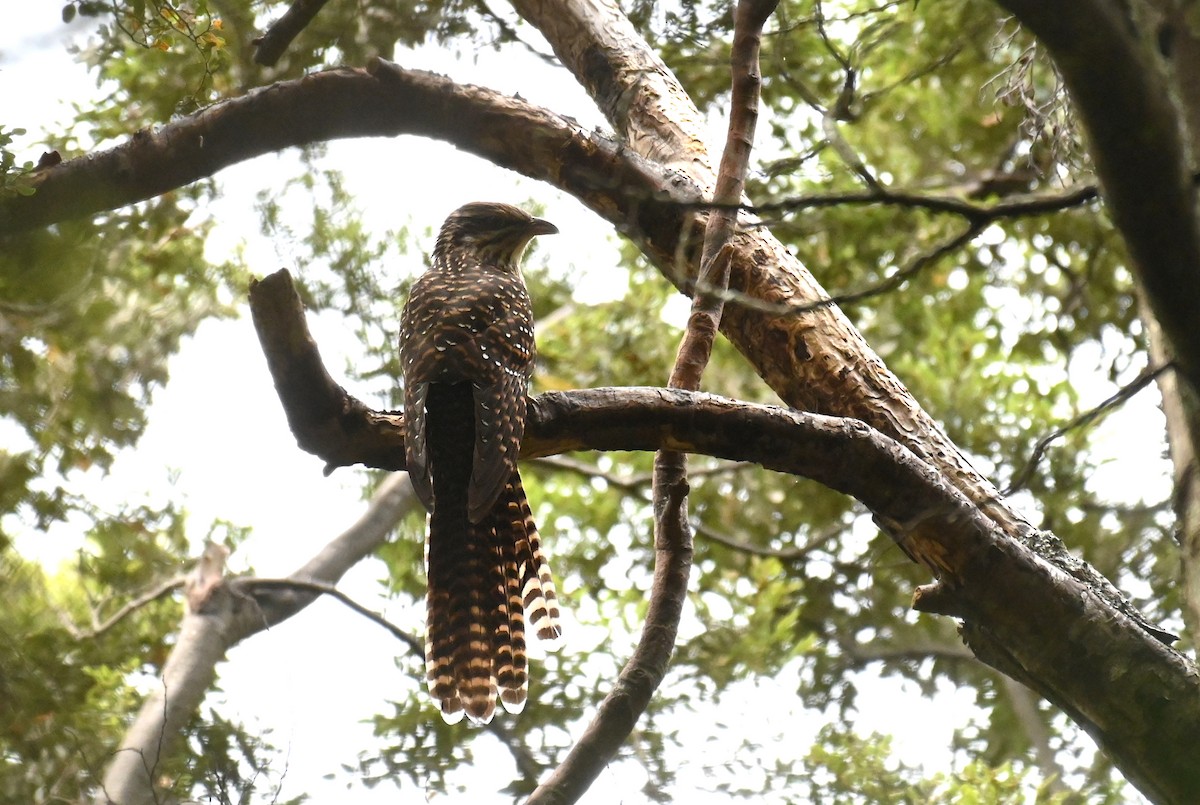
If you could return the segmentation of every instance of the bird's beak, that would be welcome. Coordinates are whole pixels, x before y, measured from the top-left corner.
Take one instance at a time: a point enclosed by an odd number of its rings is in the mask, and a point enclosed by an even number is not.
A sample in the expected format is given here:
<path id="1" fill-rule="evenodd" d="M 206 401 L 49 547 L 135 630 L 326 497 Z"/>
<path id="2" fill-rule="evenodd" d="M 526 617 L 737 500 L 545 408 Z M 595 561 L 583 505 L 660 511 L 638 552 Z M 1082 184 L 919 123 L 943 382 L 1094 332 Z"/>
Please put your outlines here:
<path id="1" fill-rule="evenodd" d="M 552 234 L 556 234 L 560 231 L 555 225 L 543 219 L 533 218 L 530 222 L 527 229 L 531 236 Z"/>

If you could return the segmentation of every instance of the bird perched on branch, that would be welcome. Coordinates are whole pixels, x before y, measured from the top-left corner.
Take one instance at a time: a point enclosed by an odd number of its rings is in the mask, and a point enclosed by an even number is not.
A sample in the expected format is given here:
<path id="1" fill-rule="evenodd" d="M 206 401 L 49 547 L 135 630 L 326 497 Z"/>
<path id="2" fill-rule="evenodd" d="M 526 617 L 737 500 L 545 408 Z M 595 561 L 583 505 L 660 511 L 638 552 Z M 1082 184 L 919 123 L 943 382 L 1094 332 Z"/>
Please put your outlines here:
<path id="1" fill-rule="evenodd" d="M 414 489 L 431 516 L 425 550 L 428 572 L 426 659 L 428 685 L 447 722 L 457 723 L 465 713 L 473 723 L 486 723 L 493 717 L 497 696 L 509 712 L 521 712 L 527 696 L 525 617 L 539 638 L 550 639 L 560 636 L 555 589 L 516 465 L 525 422 L 527 385 L 532 373 L 535 349 L 531 302 L 518 267 L 527 246 L 534 236 L 556 233 L 558 228 L 511 205 L 471 202 L 452 213 L 440 229 L 430 267 L 415 283 L 402 314 L 400 341 L 405 393 L 407 466 Z"/>

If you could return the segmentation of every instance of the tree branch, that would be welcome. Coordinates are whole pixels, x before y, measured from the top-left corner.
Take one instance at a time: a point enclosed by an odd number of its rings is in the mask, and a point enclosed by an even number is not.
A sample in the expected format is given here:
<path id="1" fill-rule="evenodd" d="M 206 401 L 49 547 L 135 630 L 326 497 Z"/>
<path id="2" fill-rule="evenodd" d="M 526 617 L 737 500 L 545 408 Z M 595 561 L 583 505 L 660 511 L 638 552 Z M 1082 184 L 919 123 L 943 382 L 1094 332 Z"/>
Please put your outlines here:
<path id="1" fill-rule="evenodd" d="M 145 700 L 105 772 L 97 805 L 157 805 L 159 799 L 154 771 L 160 759 L 174 752 L 187 724 L 194 715 L 215 678 L 215 666 L 232 646 L 260 631 L 293 616 L 314 600 L 313 592 L 290 589 L 263 589 L 255 596 L 236 595 L 231 584 L 216 586 L 201 612 L 185 611 L 176 643 L 163 668 L 161 685 Z M 386 479 L 372 498 L 364 516 L 324 547 L 320 553 L 288 577 L 297 584 L 333 584 L 351 567 L 384 542 L 397 521 L 417 504 L 406 476 L 398 474 Z"/>
<path id="2" fill-rule="evenodd" d="M 1118 407 L 1134 396 L 1164 373 L 1174 368 L 1173 362 L 1146 369 L 1136 378 L 1096 406 L 1078 415 L 1070 421 L 1038 439 L 1028 460 L 1014 476 L 1012 482 L 1002 493 L 1006 496 L 1024 488 L 1035 471 L 1052 443 L 1072 431 L 1090 424 L 1114 408 Z"/>
<path id="3" fill-rule="evenodd" d="M 141 200 L 207 176 L 243 159 L 295 145 L 343 137 L 412 134 L 439 137 L 467 151 L 569 191 L 634 241 L 674 282 L 690 288 L 695 284 L 676 270 L 699 262 L 700 229 L 688 205 L 700 202 L 707 172 L 702 151 L 678 152 L 688 127 L 699 127 L 698 115 L 673 77 L 636 59 L 588 75 L 605 86 L 594 91 L 616 102 L 623 96 L 607 82 L 622 77 L 636 85 L 638 122 L 624 117 L 623 124 L 639 129 L 635 143 L 648 153 L 656 153 L 652 141 L 671 152 L 657 165 L 599 134 L 584 132 L 571 121 L 511 97 L 375 60 L 368 70 L 329 70 L 225 102 L 151 132 L 140 132 L 119 147 L 34 172 L 34 195 L 0 199 L 0 237 Z M 858 418 L 901 440 L 952 478 L 1016 539 L 1034 530 L 1023 516 L 1008 506 L 885 367 L 839 310 L 826 304 L 799 316 L 789 310 L 828 296 L 778 241 L 761 231 L 735 232 L 730 277 L 743 297 L 723 311 L 721 328 L 789 406 Z M 596 20 L 582 15 L 574 0 L 556 0 L 551 8 L 538 1 L 538 24 L 550 37 L 574 35 L 584 50 L 571 52 L 571 69 L 586 72 L 587 56 L 617 59 L 636 34 L 618 9 L 602 2 L 616 41 L 594 42 Z M 638 108 L 656 99 L 670 104 L 670 113 L 654 116 L 663 126 L 651 139 Z M 535 0 L 517 0 L 524 17 Z M 698 120 L 686 119 L 688 107 Z"/>
<path id="4" fill-rule="evenodd" d="M 82 628 L 74 622 L 66 612 L 60 612 L 60 621 L 68 632 L 77 640 L 93 639 L 105 633 L 130 615 L 147 605 L 162 598 L 183 587 L 185 578 L 183 575 L 177 575 L 153 586 L 124 604 L 109 617 L 101 621 L 94 611 L 91 616 L 91 626 Z"/>
<path id="5" fill-rule="evenodd" d="M 539 457 L 533 461 L 537 466 L 559 471 L 568 472 L 586 478 L 598 479 L 619 490 L 646 497 L 646 487 L 652 483 L 653 477 L 652 473 L 642 473 L 625 476 L 614 472 L 602 470 L 596 465 L 560 455 Z M 726 463 L 722 462 L 710 467 L 689 470 L 689 476 L 694 479 L 737 472 L 752 466 L 744 463 Z"/>
<path id="6" fill-rule="evenodd" d="M 253 59 L 257 64 L 270 67 L 275 65 L 291 43 L 315 17 L 328 0 L 295 0 L 284 15 L 274 22 L 263 35 L 252 42 L 257 47 Z"/>
<path id="7" fill-rule="evenodd" d="M 664 389 L 596 389 L 545 394 L 530 400 L 522 454 L 526 459 L 571 450 L 676 450 L 757 463 L 766 468 L 807 477 L 861 500 L 909 556 L 931 570 L 940 580 L 936 590 L 924 589 L 913 605 L 925 612 L 934 609 L 962 620 L 964 634 L 976 656 L 1051 700 L 1088 731 L 1141 789 L 1169 801 L 1200 801 L 1200 769 L 1178 752 L 1200 728 L 1200 672 L 1188 660 L 1153 637 L 1131 611 L 1094 586 L 1087 575 L 1066 572 L 1020 542 L 1010 539 L 941 473 L 893 439 L 859 421 L 733 401 L 707 394 Z M 309 422 L 316 432 L 345 433 L 389 466 L 403 464 L 402 417 L 372 413 L 330 428 Z M 295 293 L 284 271 L 255 285 L 251 307 L 263 303 L 262 295 Z M 353 459 L 352 445 L 329 445 L 340 463 Z M 260 330 L 260 340 L 269 345 L 277 338 Z M 313 404 L 282 398 L 284 407 Z M 256 324 L 272 324 L 271 318 L 256 316 Z M 296 434 L 302 446 L 310 441 L 308 434 Z M 336 387 L 337 400 L 349 397 Z M 390 456 L 379 445 L 392 445 Z"/>
<path id="8" fill-rule="evenodd" d="M 985 224 L 1000 220 L 1021 218 L 1060 212 L 1093 203 L 1100 197 L 1099 188 L 1091 184 L 1085 184 L 1056 193 L 1032 193 L 1015 195 L 991 204 L 983 204 L 958 195 L 882 187 L 864 191 L 838 192 L 802 195 L 765 203 L 736 205 L 737 209 L 763 216 L 788 212 L 844 206 L 890 206 L 907 209 L 956 215 L 973 224 Z M 696 208 L 711 208 L 717 205 L 695 204 Z"/>
<path id="9" fill-rule="evenodd" d="M 652 488 L 655 543 L 654 573 L 647 615 L 637 647 L 591 723 L 559 767 L 530 797 L 529 804 L 576 802 L 625 742 L 667 672 L 686 596 L 694 549 L 687 507 L 688 485 L 685 454 L 672 450 L 660 450 L 655 455 Z M 760 30 L 778 0 L 739 0 L 735 16 L 735 30 L 732 54 L 733 96 L 728 138 L 713 200 L 726 205 L 741 201 L 758 112 L 758 55 Z M 727 288 L 732 251 L 729 242 L 737 212 L 719 209 L 709 215 L 691 312 L 668 385 L 672 388 L 698 390 L 719 326 L 724 303 L 719 293 Z"/>
<path id="10" fill-rule="evenodd" d="M 792 306 L 790 315 L 799 315 L 805 312 L 833 305 L 846 306 L 898 290 L 905 282 L 948 255 L 953 253 L 969 244 L 984 228 L 986 224 L 970 223 L 961 231 L 951 236 L 927 251 L 918 255 L 890 276 L 870 286 L 801 305 Z"/>
<path id="11" fill-rule="evenodd" d="M 322 582 L 295 578 L 274 579 L 254 577 L 230 579 L 229 584 L 235 594 L 242 594 L 255 599 L 261 590 L 285 590 L 311 594 L 314 599 L 322 595 L 335 599 L 356 613 L 381 626 L 402 642 L 417 656 L 423 656 L 424 648 L 421 640 L 404 631 L 378 613 L 367 608 L 331 584 Z"/>
<path id="12" fill-rule="evenodd" d="M 1200 226 L 1196 215 L 1195 192 L 1182 137 L 1181 116 L 1159 61 L 1146 44 L 1150 37 L 1139 30 L 1130 7 L 1101 0 L 999 0 L 999 4 L 1013 13 L 1049 50 L 1090 138 L 1089 150 L 1105 192 L 1106 203 L 1127 245 L 1135 268 L 1194 400 L 1200 387 L 1200 329 L 1195 326 L 1200 289 Z"/>
<path id="13" fill-rule="evenodd" d="M 122 145 L 35 171 L 28 179 L 34 194 L 0 197 L 0 237 L 136 203 L 191 183 L 259 155 L 335 139 L 413 134 L 443 139 L 461 149 L 569 191 L 625 231 L 657 230 L 665 224 L 653 220 L 667 212 L 675 228 L 671 249 L 687 212 L 670 206 L 670 201 L 699 201 L 699 190 L 677 174 L 644 160 L 601 134 L 583 131 L 574 121 L 516 98 L 471 85 L 459 85 L 444 76 L 402 68 L 378 58 L 365 70 L 342 68 L 323 71 L 220 103 L 151 131 L 142 129 Z"/>
<path id="14" fill-rule="evenodd" d="M 790 548 L 771 548 L 751 544 L 719 531 L 697 520 L 693 526 L 695 533 L 711 541 L 737 551 L 758 556 L 775 558 L 790 562 L 801 561 L 814 551 L 840 534 L 842 529 L 837 527 L 827 529 L 813 536 L 802 545 Z"/>

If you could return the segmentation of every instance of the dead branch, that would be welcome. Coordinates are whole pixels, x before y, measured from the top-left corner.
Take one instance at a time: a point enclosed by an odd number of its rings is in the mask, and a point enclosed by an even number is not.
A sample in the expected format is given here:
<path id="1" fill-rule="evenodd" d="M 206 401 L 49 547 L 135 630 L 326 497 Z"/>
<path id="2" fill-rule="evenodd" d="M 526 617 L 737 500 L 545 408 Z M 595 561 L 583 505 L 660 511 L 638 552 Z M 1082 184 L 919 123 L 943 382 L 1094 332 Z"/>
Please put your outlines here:
<path id="1" fill-rule="evenodd" d="M 789 548 L 772 548 L 751 544 L 708 526 L 696 519 L 693 523 L 693 528 L 696 534 L 733 550 L 752 555 L 779 559 L 786 562 L 796 562 L 804 560 L 810 554 L 839 535 L 843 531 L 840 526 L 826 529 L 814 535 L 802 545 Z"/>
<path id="2" fill-rule="evenodd" d="M 195 714 L 215 677 L 215 667 L 233 645 L 299 612 L 316 598 L 312 592 L 292 589 L 260 589 L 254 597 L 235 593 L 233 585 L 223 584 L 215 587 L 201 612 L 185 611 L 176 643 L 163 668 L 161 685 L 145 700 L 106 769 L 97 805 L 156 805 L 160 800 L 155 771 L 160 759 L 175 752 L 186 725 Z M 361 518 L 289 577 L 300 584 L 315 582 L 332 585 L 352 566 L 369 554 L 385 540 L 393 527 L 416 503 L 406 476 L 396 475 L 384 481 Z"/>
<path id="3" fill-rule="evenodd" d="M 643 473 L 626 475 L 604 470 L 594 464 L 559 455 L 539 457 L 533 460 L 537 466 L 559 471 L 568 472 L 584 478 L 593 478 L 601 480 L 614 488 L 633 494 L 649 498 L 646 492 L 653 479 L 652 473 Z M 714 466 L 689 470 L 689 477 L 693 479 L 715 476 L 738 472 L 753 466 L 748 463 L 719 463 Z"/>

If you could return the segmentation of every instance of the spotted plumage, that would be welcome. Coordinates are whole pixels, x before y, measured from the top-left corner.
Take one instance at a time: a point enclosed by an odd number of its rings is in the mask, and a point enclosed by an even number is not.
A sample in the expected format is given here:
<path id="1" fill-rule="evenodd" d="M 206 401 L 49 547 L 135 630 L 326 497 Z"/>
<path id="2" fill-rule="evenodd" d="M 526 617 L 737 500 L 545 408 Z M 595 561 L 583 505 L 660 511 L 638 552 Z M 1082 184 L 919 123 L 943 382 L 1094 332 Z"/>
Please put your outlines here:
<path id="1" fill-rule="evenodd" d="M 452 212 L 439 233 L 429 270 L 416 281 L 402 315 L 400 338 L 407 424 L 406 460 L 414 489 L 431 516 L 426 546 L 428 574 L 426 661 L 429 688 L 447 722 L 456 723 L 465 714 L 472 722 L 485 723 L 493 716 L 497 697 L 509 712 L 520 712 L 527 698 L 526 619 L 541 639 L 559 636 L 555 590 L 516 464 L 525 422 L 527 385 L 533 368 L 535 346 L 531 304 L 518 265 L 531 238 L 558 231 L 553 225 L 506 204 L 472 203 Z"/>

